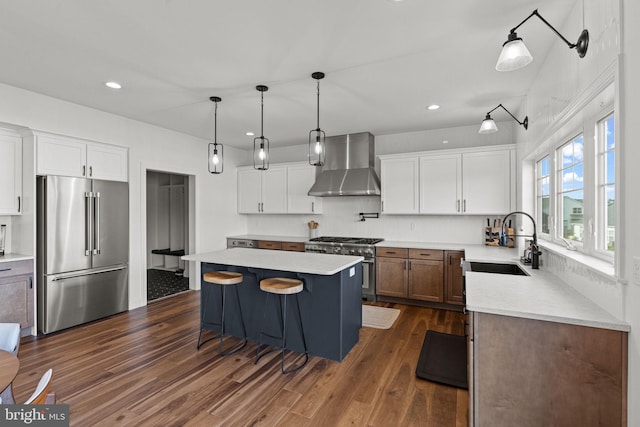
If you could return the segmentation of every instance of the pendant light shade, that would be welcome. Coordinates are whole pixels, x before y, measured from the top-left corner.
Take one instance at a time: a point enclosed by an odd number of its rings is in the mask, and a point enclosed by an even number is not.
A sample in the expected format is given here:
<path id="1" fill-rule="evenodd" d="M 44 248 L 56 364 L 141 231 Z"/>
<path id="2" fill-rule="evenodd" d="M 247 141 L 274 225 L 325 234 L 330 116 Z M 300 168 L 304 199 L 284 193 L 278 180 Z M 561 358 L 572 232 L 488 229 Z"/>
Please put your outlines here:
<path id="1" fill-rule="evenodd" d="M 501 71 L 511 71 L 519 69 L 525 66 L 531 62 L 533 58 L 521 39 L 517 35 L 516 30 L 533 16 L 537 16 L 545 24 L 572 49 L 575 49 L 581 59 L 585 56 L 589 45 L 589 35 L 588 30 L 584 29 L 581 33 L 576 43 L 571 43 L 540 15 L 536 8 L 530 15 L 514 28 L 510 30 L 507 41 L 504 44 L 496 65 L 496 70 Z"/>
<path id="2" fill-rule="evenodd" d="M 501 108 L 507 112 L 512 118 L 526 129 L 528 129 L 528 119 L 527 115 L 521 123 L 509 110 L 508 110 L 501 104 L 500 104 L 486 114 L 485 118 L 483 121 L 479 130 L 479 134 L 485 134 L 497 132 L 498 128 L 491 116 L 492 112 L 499 108 Z"/>
<path id="3" fill-rule="evenodd" d="M 264 121 L 264 94 L 268 89 L 268 87 L 263 85 L 259 85 L 255 87 L 261 94 L 261 136 L 254 138 L 253 158 L 254 164 L 254 169 L 259 170 L 268 170 L 269 166 L 269 142 L 268 138 L 264 137 L 263 127 Z"/>
<path id="4" fill-rule="evenodd" d="M 325 132 L 320 129 L 319 120 L 319 108 L 320 86 L 320 80 L 324 78 L 325 74 L 321 72 L 315 72 L 310 76 L 317 80 L 317 127 L 309 132 L 309 152 L 308 156 L 310 164 L 314 166 L 323 166 L 325 162 Z"/>
<path id="5" fill-rule="evenodd" d="M 222 174 L 224 166 L 223 161 L 223 145 L 217 142 L 217 113 L 218 103 L 222 101 L 220 97 L 213 96 L 209 99 L 215 103 L 214 116 L 214 142 L 208 145 L 208 169 L 210 173 L 215 174 Z"/>

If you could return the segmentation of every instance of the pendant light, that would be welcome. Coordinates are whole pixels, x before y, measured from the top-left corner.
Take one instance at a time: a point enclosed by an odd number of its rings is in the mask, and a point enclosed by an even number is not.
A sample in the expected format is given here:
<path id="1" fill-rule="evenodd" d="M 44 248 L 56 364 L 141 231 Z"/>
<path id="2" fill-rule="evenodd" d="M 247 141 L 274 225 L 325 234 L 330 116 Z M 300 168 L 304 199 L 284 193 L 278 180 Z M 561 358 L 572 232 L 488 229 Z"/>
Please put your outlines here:
<path id="1" fill-rule="evenodd" d="M 517 35 L 516 30 L 529 19 L 535 15 L 541 20 L 572 49 L 575 48 L 580 58 L 583 58 L 586 54 L 589 42 L 589 35 L 588 30 L 583 29 L 576 43 L 572 44 L 541 16 L 536 8 L 530 15 L 514 28 L 510 30 L 507 41 L 504 44 L 496 65 L 496 70 L 501 71 L 512 71 L 523 67 L 529 64 L 533 58 L 523 41 Z"/>
<path id="2" fill-rule="evenodd" d="M 494 121 L 491 117 L 491 113 L 497 109 L 500 108 L 504 109 L 512 118 L 526 129 L 528 129 L 528 118 L 526 115 L 522 123 L 509 111 L 501 104 L 500 104 L 486 114 L 485 118 L 483 121 L 479 130 L 479 133 L 482 134 L 493 133 L 499 131 Z"/>
<path id="3" fill-rule="evenodd" d="M 215 103 L 214 118 L 214 142 L 208 144 L 208 169 L 210 173 L 215 174 L 221 174 L 223 171 L 223 145 L 217 143 L 217 114 L 218 102 L 222 102 L 220 97 L 213 96 L 209 99 Z"/>
<path id="4" fill-rule="evenodd" d="M 317 80 L 317 127 L 309 132 L 309 163 L 313 166 L 323 166 L 325 161 L 325 132 L 320 129 L 319 120 L 319 108 L 320 86 L 320 80 L 324 78 L 325 74 L 322 72 L 315 72 L 310 76 Z"/>
<path id="5" fill-rule="evenodd" d="M 264 137 L 263 127 L 264 121 L 264 94 L 268 89 L 268 87 L 264 85 L 259 85 L 255 87 L 261 94 L 261 136 L 254 138 L 253 158 L 254 160 L 254 169 L 259 170 L 268 170 L 269 166 L 269 139 Z"/>

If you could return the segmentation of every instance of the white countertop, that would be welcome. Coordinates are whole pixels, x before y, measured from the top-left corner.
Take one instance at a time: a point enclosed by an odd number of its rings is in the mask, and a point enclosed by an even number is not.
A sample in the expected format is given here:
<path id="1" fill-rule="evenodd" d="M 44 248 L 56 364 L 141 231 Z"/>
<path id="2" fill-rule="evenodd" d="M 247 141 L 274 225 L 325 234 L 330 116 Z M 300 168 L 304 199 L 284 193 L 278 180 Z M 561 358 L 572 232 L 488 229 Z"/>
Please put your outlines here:
<path id="1" fill-rule="evenodd" d="M 516 249 L 497 246 L 488 246 L 481 244 L 450 243 L 434 242 L 419 242 L 399 241 L 385 240 L 376 244 L 377 247 L 411 248 L 416 249 L 450 250 L 457 251 L 465 251 L 465 259 L 476 261 L 517 261 L 519 257 L 519 253 Z"/>
<path id="2" fill-rule="evenodd" d="M 530 276 L 519 276 L 504 274 L 495 274 L 470 271 L 466 272 L 466 309 L 470 311 L 502 315 L 615 330 L 630 332 L 630 325 L 616 318 L 548 271 L 531 269 L 531 266 L 517 262 Z"/>
<path id="3" fill-rule="evenodd" d="M 6 253 L 5 255 L 1 256 L 0 257 L 0 263 L 7 262 L 16 261 L 29 260 L 33 260 L 34 258 L 33 256 L 14 253 Z"/>
<path id="4" fill-rule="evenodd" d="M 332 275 L 363 261 L 364 257 L 356 256 L 334 255 L 304 252 L 296 252 L 272 250 L 260 250 L 244 248 L 234 248 L 217 251 L 183 256 L 183 260 L 249 267 L 303 273 L 323 275 Z"/>
<path id="5" fill-rule="evenodd" d="M 229 236 L 226 238 L 230 239 L 234 239 L 257 240 L 280 241 L 285 242 L 305 242 L 309 240 L 309 236 L 285 236 L 271 235 L 267 235 L 245 234 L 247 235 Z"/>

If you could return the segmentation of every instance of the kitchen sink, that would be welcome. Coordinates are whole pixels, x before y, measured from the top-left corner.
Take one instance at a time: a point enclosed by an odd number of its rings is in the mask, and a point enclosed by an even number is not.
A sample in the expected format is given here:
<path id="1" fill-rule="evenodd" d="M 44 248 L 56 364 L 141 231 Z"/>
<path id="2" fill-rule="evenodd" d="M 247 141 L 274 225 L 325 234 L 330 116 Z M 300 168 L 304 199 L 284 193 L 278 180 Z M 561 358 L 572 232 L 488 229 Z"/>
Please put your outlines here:
<path id="1" fill-rule="evenodd" d="M 469 262 L 470 266 L 469 271 L 478 272 L 493 273 L 515 275 L 527 276 L 530 275 L 517 264 L 505 263 L 479 262 L 474 262 Z"/>

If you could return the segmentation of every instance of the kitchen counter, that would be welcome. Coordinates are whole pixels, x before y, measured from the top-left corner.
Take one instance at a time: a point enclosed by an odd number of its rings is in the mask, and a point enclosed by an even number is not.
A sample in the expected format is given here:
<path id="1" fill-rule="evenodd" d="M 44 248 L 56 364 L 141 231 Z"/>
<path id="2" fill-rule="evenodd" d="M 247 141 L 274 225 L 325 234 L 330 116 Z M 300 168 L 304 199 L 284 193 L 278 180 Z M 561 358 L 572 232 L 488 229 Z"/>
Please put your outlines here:
<path id="1" fill-rule="evenodd" d="M 227 239 L 234 239 L 257 240 L 275 241 L 290 242 L 305 242 L 311 239 L 307 236 L 288 236 L 268 235 L 246 234 L 247 235 L 227 236 Z"/>
<path id="2" fill-rule="evenodd" d="M 335 255 L 304 252 L 294 252 L 271 250 L 259 250 L 243 248 L 234 248 L 205 253 L 183 256 L 182 260 L 257 268 L 262 269 L 279 270 L 300 273 L 323 275 L 332 275 L 362 262 L 365 258 L 358 256 Z"/>
<path id="3" fill-rule="evenodd" d="M 0 263 L 7 262 L 16 261 L 29 260 L 33 260 L 34 258 L 33 256 L 14 253 L 6 253 L 5 255 L 1 256 L 0 257 Z"/>
<path id="4" fill-rule="evenodd" d="M 551 273 L 543 270 L 534 270 L 529 266 L 518 262 L 530 276 L 519 276 L 468 271 L 466 275 L 466 310 L 470 311 L 569 324 L 629 332 L 631 327 L 626 323 L 616 318 Z M 504 261 L 495 258 L 494 261 Z"/>
<path id="5" fill-rule="evenodd" d="M 417 242 L 385 240 L 376 244 L 377 247 L 382 247 L 408 248 L 458 251 L 465 251 L 465 259 L 475 261 L 503 262 L 508 261 L 517 261 L 519 258 L 519 252 L 513 248 L 494 246 L 489 246 L 481 244 L 448 243 L 436 242 Z"/>

